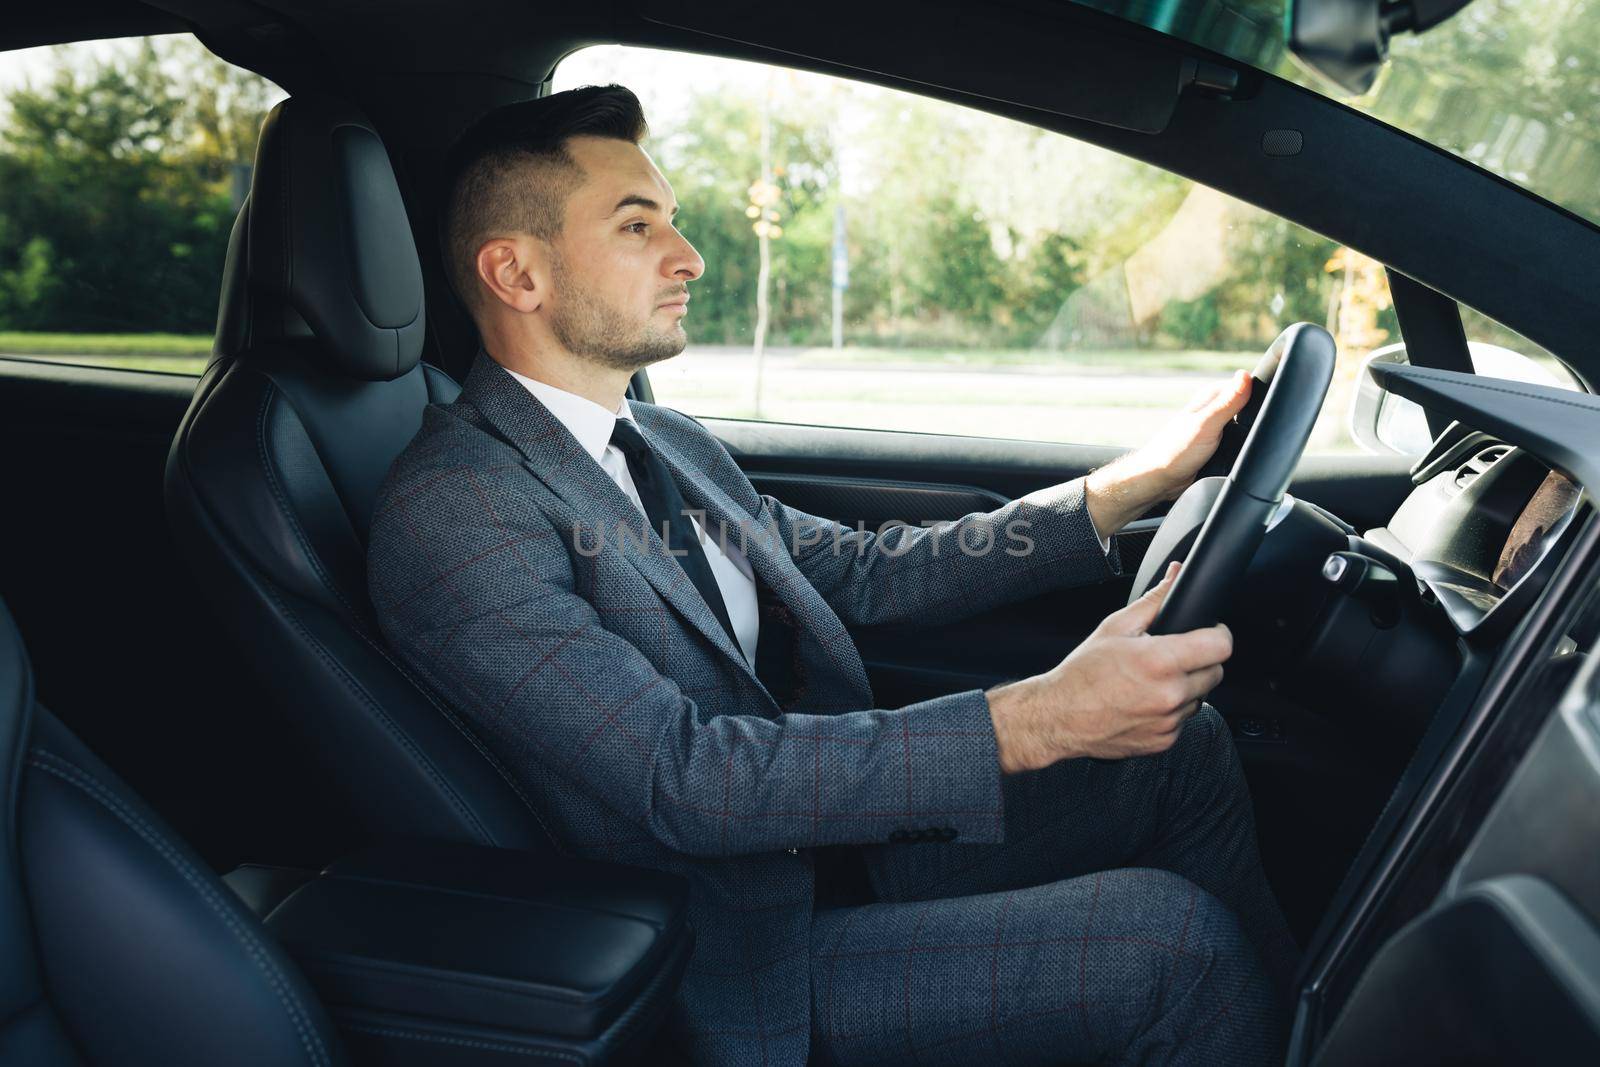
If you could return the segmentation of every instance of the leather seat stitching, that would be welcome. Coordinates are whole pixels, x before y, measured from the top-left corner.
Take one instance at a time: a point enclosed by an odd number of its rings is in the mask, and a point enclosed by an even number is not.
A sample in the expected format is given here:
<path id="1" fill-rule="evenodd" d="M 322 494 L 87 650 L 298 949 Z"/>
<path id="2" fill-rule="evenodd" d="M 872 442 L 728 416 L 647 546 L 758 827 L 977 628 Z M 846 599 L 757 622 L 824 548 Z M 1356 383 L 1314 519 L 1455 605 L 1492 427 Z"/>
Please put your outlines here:
<path id="1" fill-rule="evenodd" d="M 382 720 L 380 724 L 406 749 L 412 757 L 443 791 L 450 796 L 457 809 L 469 823 L 477 824 L 482 842 L 492 844 L 496 843 L 473 814 L 464 807 L 459 798 L 410 739 L 402 733 L 364 691 L 340 668 L 337 672 L 348 690 L 358 697 Z M 295 632 L 319 657 L 325 664 L 339 665 L 326 652 L 324 647 L 299 621 L 280 598 L 273 593 L 274 583 L 264 575 L 242 554 L 234 553 L 234 561 L 241 570 L 255 578 L 264 597 L 293 628 Z M 227 538 L 216 532 L 213 536 L 222 544 Z M 210 517 L 202 499 L 200 505 L 202 514 Z"/>
<path id="2" fill-rule="evenodd" d="M 506 770 L 498 759 L 448 706 L 435 697 L 430 687 L 419 680 L 402 664 L 390 655 L 389 651 L 362 629 L 357 628 L 356 632 L 372 651 L 383 659 L 415 688 L 431 706 L 443 716 L 493 768 L 517 796 L 533 819 L 544 833 L 557 853 L 564 855 L 565 851 L 559 838 L 550 828 L 519 784 Z"/>
<path id="3" fill-rule="evenodd" d="M 341 677 L 349 691 L 358 696 L 392 737 L 401 744 L 458 811 L 475 828 L 482 842 L 496 844 L 496 840 L 418 745 L 412 740 L 324 647 L 321 642 L 315 639 L 280 599 L 271 594 L 270 582 L 263 581 L 263 588 L 286 619 L 290 620 L 301 637 L 327 666 Z M 257 418 L 257 441 L 258 455 L 266 480 L 279 509 L 324 588 L 333 594 L 346 609 L 350 626 L 365 638 L 358 613 L 339 589 L 332 583 L 291 507 L 273 468 L 266 444 L 266 430 L 269 408 L 280 389 L 267 378 Z"/>
<path id="4" fill-rule="evenodd" d="M 284 1007 L 311 1062 L 315 1064 L 331 1064 L 331 1060 L 304 1005 L 285 974 L 272 959 L 263 943 L 230 911 L 226 902 L 195 868 L 177 852 L 161 833 L 128 806 L 107 787 L 81 768 L 62 757 L 41 748 L 34 748 L 29 764 L 74 786 L 99 803 L 138 835 L 177 871 L 215 915 L 220 918 L 264 976 Z"/>
<path id="5" fill-rule="evenodd" d="M 361 617 L 351 602 L 331 579 L 289 502 L 276 475 L 266 443 L 268 412 L 280 389 L 268 377 L 257 419 L 257 440 L 258 454 L 266 480 L 282 514 L 298 542 L 305 557 L 312 567 L 324 588 L 334 596 L 355 621 Z"/>
<path id="6" fill-rule="evenodd" d="M 476 832 L 481 843 L 496 845 L 497 841 L 421 748 L 366 691 L 337 658 L 331 655 L 320 641 L 316 639 L 284 602 L 273 591 L 269 582 L 262 584 L 264 594 L 326 668 L 343 683 L 347 691 L 359 699 L 383 728 L 407 753 Z"/>
<path id="7" fill-rule="evenodd" d="M 349 614 L 351 627 L 366 644 L 413 685 L 479 753 L 514 792 L 558 853 L 562 851 L 560 841 L 543 819 L 525 793 L 483 743 L 465 728 L 464 724 L 379 645 L 373 640 L 362 623 L 362 615 L 330 578 L 288 502 L 276 477 L 266 445 L 266 428 L 270 403 L 282 390 L 270 379 L 263 376 L 266 383 L 261 406 L 258 412 L 257 441 L 259 459 L 275 500 L 325 590 L 337 598 Z M 479 827 L 488 843 L 495 843 L 492 835 L 480 823 Z M 439 785 L 446 785 L 442 778 L 437 778 Z"/>

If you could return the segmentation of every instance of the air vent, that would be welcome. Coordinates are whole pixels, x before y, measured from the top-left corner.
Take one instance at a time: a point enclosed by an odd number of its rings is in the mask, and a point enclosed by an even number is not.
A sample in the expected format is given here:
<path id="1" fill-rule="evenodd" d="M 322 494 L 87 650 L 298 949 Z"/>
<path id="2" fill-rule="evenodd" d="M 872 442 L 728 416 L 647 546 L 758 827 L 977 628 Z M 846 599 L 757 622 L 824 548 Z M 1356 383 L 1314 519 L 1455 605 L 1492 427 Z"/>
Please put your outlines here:
<path id="1" fill-rule="evenodd" d="M 1454 482 L 1457 489 L 1464 489 L 1512 450 L 1507 445 L 1492 445 L 1477 452 L 1456 470 Z"/>

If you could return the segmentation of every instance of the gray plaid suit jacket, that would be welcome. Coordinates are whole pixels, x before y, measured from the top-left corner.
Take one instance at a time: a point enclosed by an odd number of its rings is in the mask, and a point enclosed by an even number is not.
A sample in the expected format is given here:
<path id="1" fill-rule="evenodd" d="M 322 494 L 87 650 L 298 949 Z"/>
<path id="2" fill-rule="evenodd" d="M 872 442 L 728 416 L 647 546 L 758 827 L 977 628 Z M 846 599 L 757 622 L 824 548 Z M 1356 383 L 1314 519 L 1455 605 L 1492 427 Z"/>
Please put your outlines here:
<path id="1" fill-rule="evenodd" d="M 943 622 L 1053 588 L 1083 584 L 1113 573 L 1084 510 L 1081 481 L 1040 490 L 987 514 L 969 514 L 943 530 L 909 526 L 864 533 L 795 511 L 756 491 L 718 440 L 697 422 L 664 406 L 632 404 L 640 430 L 673 472 L 688 503 L 735 530 L 748 529 L 748 561 L 795 620 L 800 694 L 787 712 L 780 709 L 653 530 L 648 545 L 603 533 L 648 525 L 635 506 L 549 411 L 487 355 L 479 353 L 457 402 L 427 408 L 420 431 L 392 467 L 377 503 L 369 545 L 370 589 L 381 627 L 398 654 L 461 712 L 524 788 L 539 815 L 572 854 L 675 871 L 689 878 L 697 944 L 668 1026 L 695 1063 L 802 1065 L 810 1037 L 809 933 L 813 902 L 812 845 L 867 845 L 869 864 L 909 848 L 907 831 L 934 829 L 927 837 L 989 844 L 1003 839 L 1001 778 L 987 701 L 977 689 L 894 709 L 877 709 L 848 625 Z"/>

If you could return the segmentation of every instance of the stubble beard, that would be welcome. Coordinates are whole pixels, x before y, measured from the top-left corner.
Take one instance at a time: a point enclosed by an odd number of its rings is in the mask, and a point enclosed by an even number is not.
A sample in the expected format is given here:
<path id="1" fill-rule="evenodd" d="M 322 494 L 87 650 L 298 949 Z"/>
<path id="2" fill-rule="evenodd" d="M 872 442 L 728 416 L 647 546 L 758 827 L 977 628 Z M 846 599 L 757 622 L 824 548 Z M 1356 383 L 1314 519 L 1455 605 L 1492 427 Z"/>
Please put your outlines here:
<path id="1" fill-rule="evenodd" d="M 647 322 L 636 324 L 597 295 L 577 282 L 560 256 L 556 254 L 551 265 L 559 302 L 551 317 L 551 328 L 558 341 L 573 355 L 607 368 L 631 372 L 680 354 L 686 346 L 687 336 L 680 323 L 664 331 Z"/>

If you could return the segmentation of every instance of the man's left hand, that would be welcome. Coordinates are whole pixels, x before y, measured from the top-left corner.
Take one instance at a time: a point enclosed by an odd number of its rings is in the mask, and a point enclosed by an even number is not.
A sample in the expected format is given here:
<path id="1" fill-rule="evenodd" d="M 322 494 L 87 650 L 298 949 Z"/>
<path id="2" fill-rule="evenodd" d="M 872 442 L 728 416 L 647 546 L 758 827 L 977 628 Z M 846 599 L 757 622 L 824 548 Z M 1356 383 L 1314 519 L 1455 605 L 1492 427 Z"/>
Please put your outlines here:
<path id="1" fill-rule="evenodd" d="M 1160 501 L 1176 499 L 1189 485 L 1219 445 L 1224 427 L 1249 401 L 1252 379 L 1247 371 L 1239 370 L 1227 381 L 1199 393 L 1144 446 L 1091 473 L 1086 482 L 1085 499 L 1097 531 L 1107 537 Z"/>

